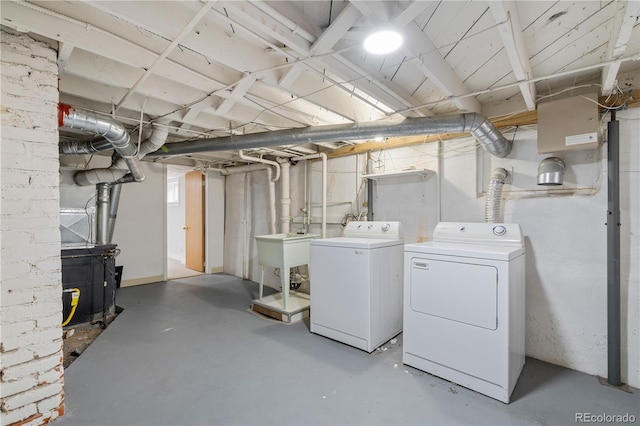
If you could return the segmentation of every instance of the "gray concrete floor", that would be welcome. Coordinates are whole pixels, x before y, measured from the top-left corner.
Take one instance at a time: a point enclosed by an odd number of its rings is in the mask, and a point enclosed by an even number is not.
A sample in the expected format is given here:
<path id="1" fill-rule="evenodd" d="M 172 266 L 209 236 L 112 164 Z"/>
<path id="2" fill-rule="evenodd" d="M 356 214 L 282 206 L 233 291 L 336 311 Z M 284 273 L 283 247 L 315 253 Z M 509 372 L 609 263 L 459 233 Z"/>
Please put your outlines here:
<path id="1" fill-rule="evenodd" d="M 509 425 L 518 424 L 574 424 L 576 413 L 608 414 L 613 415 L 631 413 L 639 421 L 639 395 L 600 385 L 597 378 L 529 358 L 513 395 L 513 402 L 508 405 L 401 364 L 401 335 L 396 344 L 370 354 L 311 333 L 307 322 L 287 325 L 268 320 L 249 311 L 250 301 L 257 297 L 257 284 L 219 273 L 118 290 L 117 304 L 125 310 L 65 372 L 65 395 L 66 413 L 55 425 L 330 425 L 469 424 Z"/>
<path id="2" fill-rule="evenodd" d="M 189 277 L 201 275 L 203 273 L 187 268 L 186 265 L 177 260 L 171 258 L 167 258 L 167 275 L 169 280 Z"/>

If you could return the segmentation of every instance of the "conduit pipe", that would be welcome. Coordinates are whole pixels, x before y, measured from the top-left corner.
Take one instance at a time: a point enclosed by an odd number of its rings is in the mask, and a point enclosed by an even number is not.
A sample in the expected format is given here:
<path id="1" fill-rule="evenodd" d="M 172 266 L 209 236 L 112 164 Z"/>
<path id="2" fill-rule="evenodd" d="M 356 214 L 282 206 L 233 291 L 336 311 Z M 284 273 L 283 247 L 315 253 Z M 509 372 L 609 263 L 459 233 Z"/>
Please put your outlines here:
<path id="1" fill-rule="evenodd" d="M 313 154 L 302 156 L 294 157 L 290 160 L 294 161 L 298 161 L 321 158 L 322 162 L 322 203 L 321 234 L 321 238 L 326 238 L 327 210 L 327 155 L 324 153 L 317 154 Z M 311 212 L 310 210 L 306 213 L 311 217 Z M 309 199 L 311 196 L 309 193 Z"/>
<path id="2" fill-rule="evenodd" d="M 501 216 L 502 196 L 502 191 L 505 181 L 508 176 L 508 172 L 503 168 L 497 168 L 491 173 L 485 203 L 485 223 L 498 223 L 502 222 Z"/>
<path id="3" fill-rule="evenodd" d="M 415 136 L 430 134 L 455 133 L 471 133 L 487 152 L 499 157 L 506 157 L 511 149 L 512 143 L 505 139 L 493 124 L 485 117 L 476 113 L 467 113 L 453 116 L 419 117 L 400 120 L 381 120 L 369 122 L 307 127 L 213 138 L 201 139 L 194 141 L 166 144 L 162 150 L 149 154 L 150 157 L 160 157 L 195 153 L 245 149 L 304 143 L 314 143 L 347 140 L 370 139 L 377 137 Z"/>
<path id="4" fill-rule="evenodd" d="M 100 117 L 94 113 L 83 111 L 79 111 L 67 104 L 58 103 L 58 121 L 59 127 L 77 129 L 103 137 L 122 158 L 133 178 L 138 182 L 144 181 L 145 176 L 137 154 L 137 149 L 123 125 L 113 119 L 105 117 Z M 97 152 L 96 149 L 101 149 L 105 147 L 105 143 L 85 143 L 68 142 L 60 144 L 59 150 L 61 154 L 89 154 Z M 103 180 L 95 181 L 81 180 L 79 185 L 88 185 L 107 182 Z M 123 176 L 123 175 L 109 181 L 112 182 Z"/>
<path id="5" fill-rule="evenodd" d="M 290 233 L 291 212 L 290 207 L 291 203 L 290 194 L 290 165 L 287 159 L 279 160 L 281 168 L 281 233 Z"/>
<path id="6" fill-rule="evenodd" d="M 237 166 L 219 169 L 212 168 L 208 169 L 220 172 L 224 176 L 235 174 L 238 174 L 255 171 L 262 170 L 269 168 L 267 164 L 255 163 L 241 166 Z"/>
<path id="7" fill-rule="evenodd" d="M 281 171 L 280 169 L 280 165 L 278 162 L 264 159 L 263 158 L 253 157 L 245 155 L 241 149 L 238 152 L 240 158 L 245 161 L 254 163 L 258 163 L 267 164 L 273 166 L 276 172 L 275 177 L 272 179 L 274 183 L 279 180 Z"/>
<path id="8" fill-rule="evenodd" d="M 275 203 L 276 205 L 275 196 L 275 183 L 273 179 L 273 171 L 271 167 L 269 167 L 265 170 L 267 171 L 268 185 L 269 205 L 270 215 L 269 230 L 270 234 L 277 234 L 276 219 L 276 210 Z"/>

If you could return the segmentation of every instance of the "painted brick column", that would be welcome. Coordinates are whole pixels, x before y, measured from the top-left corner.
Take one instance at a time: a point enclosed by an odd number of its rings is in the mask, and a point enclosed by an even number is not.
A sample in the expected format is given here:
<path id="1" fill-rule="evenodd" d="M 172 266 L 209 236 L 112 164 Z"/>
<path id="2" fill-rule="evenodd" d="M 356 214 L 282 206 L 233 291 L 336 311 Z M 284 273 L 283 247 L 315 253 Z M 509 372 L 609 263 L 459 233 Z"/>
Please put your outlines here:
<path id="1" fill-rule="evenodd" d="M 1 103 L 2 115 L 0 153 L 0 240 L 1 244 L 0 277 L 1 281 L 0 304 L 0 424 L 38 425 L 47 423 L 64 413 L 62 349 L 62 295 L 59 220 L 59 175 L 57 105 L 59 96 L 56 51 L 44 43 L 36 41 L 26 35 L 3 28 L 1 32 Z"/>

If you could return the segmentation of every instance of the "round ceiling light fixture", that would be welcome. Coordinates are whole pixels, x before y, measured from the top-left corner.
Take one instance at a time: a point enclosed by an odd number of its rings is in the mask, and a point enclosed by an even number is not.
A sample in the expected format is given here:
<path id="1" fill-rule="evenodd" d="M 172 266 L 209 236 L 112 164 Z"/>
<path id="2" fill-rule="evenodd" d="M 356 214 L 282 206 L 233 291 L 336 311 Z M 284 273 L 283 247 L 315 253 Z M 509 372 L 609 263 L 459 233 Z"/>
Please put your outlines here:
<path id="1" fill-rule="evenodd" d="M 374 32 L 365 38 L 364 43 L 364 47 L 367 52 L 374 54 L 381 55 L 390 53 L 398 49 L 401 45 L 403 41 L 402 37 L 398 32 L 387 29 Z"/>

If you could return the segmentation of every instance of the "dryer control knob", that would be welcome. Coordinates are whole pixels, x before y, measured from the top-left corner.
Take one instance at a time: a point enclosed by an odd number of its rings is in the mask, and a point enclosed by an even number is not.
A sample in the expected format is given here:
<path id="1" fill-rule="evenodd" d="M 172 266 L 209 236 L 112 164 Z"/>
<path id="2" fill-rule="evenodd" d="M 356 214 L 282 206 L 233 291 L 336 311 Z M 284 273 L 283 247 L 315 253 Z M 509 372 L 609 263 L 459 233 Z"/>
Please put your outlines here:
<path id="1" fill-rule="evenodd" d="M 507 230 L 504 226 L 500 225 L 493 227 L 493 233 L 498 236 L 502 236 L 506 234 Z"/>
<path id="2" fill-rule="evenodd" d="M 381 229 L 382 229 L 383 232 L 387 232 L 390 228 L 391 227 L 389 223 L 387 223 L 383 225 Z"/>

